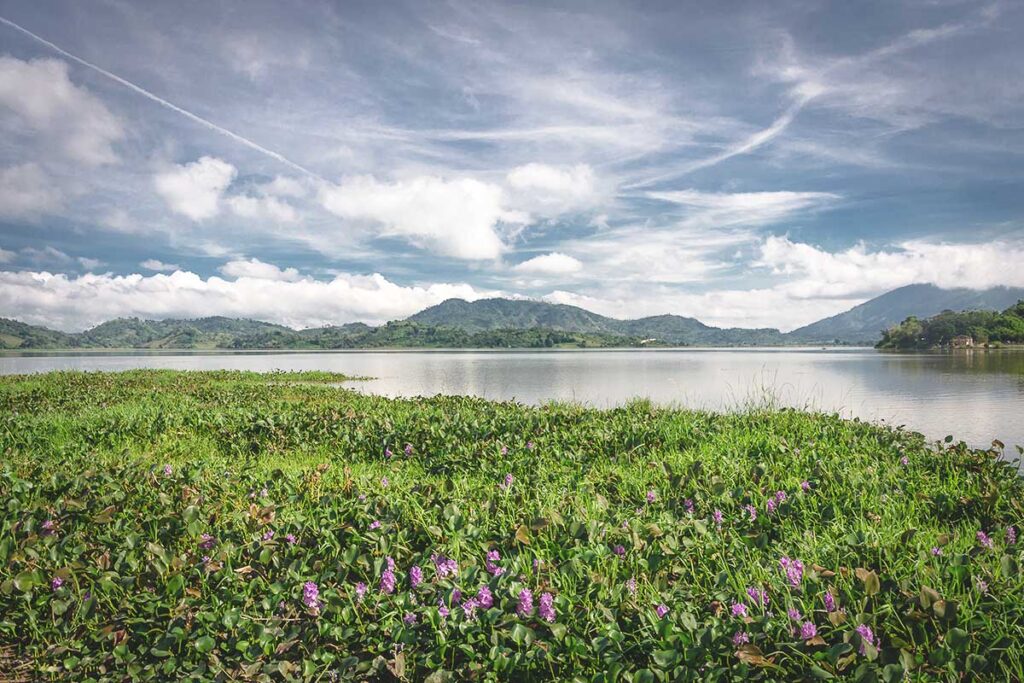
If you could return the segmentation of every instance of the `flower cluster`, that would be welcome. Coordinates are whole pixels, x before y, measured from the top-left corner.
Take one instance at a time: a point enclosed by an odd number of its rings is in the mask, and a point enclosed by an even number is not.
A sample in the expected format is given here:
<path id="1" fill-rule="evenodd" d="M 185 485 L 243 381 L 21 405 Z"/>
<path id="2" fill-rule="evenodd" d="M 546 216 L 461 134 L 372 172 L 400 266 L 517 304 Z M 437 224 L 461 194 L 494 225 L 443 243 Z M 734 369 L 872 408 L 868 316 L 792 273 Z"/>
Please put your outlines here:
<path id="1" fill-rule="evenodd" d="M 799 587 L 803 579 L 804 565 L 800 560 L 792 560 L 785 556 L 780 559 L 780 565 L 783 570 L 790 585 L 794 587 Z"/>
<path id="2" fill-rule="evenodd" d="M 303 591 L 302 602 L 313 614 L 318 614 L 323 604 L 319 601 L 319 589 L 317 584 L 312 581 L 308 581 L 303 584 Z"/>
<path id="3" fill-rule="evenodd" d="M 443 555 L 437 554 L 432 554 L 431 559 L 435 566 L 435 570 L 439 578 L 455 577 L 458 573 L 458 563 L 454 560 Z"/>

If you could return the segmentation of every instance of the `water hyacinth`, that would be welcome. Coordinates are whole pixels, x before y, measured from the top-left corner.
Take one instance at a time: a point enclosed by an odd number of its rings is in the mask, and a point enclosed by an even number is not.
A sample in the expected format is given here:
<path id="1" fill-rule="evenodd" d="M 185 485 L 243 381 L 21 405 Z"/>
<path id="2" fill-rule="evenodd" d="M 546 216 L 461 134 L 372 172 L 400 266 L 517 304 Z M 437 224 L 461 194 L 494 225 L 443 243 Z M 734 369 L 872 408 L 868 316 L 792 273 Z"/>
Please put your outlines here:
<path id="1" fill-rule="evenodd" d="M 731 613 L 733 617 L 747 617 L 747 607 L 745 604 L 734 601 L 731 605 Z"/>
<path id="2" fill-rule="evenodd" d="M 502 483 L 499 483 L 499 489 L 506 491 L 510 490 L 512 486 L 514 481 L 514 476 L 510 473 L 506 473 Z"/>
<path id="3" fill-rule="evenodd" d="M 207 533 L 202 533 L 200 539 L 199 548 L 203 550 L 208 550 L 214 547 L 215 543 L 215 539 L 212 535 Z"/>
<path id="4" fill-rule="evenodd" d="M 450 610 L 445 604 L 443 598 L 438 598 L 438 612 L 443 621 L 450 615 Z"/>
<path id="5" fill-rule="evenodd" d="M 799 587 L 802 581 L 804 568 L 803 563 L 799 560 L 792 560 L 785 556 L 780 559 L 780 565 L 784 572 L 790 585 L 794 587 Z"/>
<path id="6" fill-rule="evenodd" d="M 417 565 L 413 565 L 409 571 L 410 587 L 415 588 L 421 584 L 423 580 L 422 569 Z"/>
<path id="7" fill-rule="evenodd" d="M 695 509 L 694 502 L 691 498 L 685 498 L 684 501 L 684 507 L 685 511 L 689 514 L 693 514 Z"/>
<path id="8" fill-rule="evenodd" d="M 467 620 L 474 620 L 476 616 L 477 603 L 475 599 L 471 598 L 461 603 L 464 615 Z"/>
<path id="9" fill-rule="evenodd" d="M 983 531 L 979 530 L 976 534 L 977 542 L 983 547 L 989 549 L 993 548 L 994 544 L 991 538 Z"/>
<path id="10" fill-rule="evenodd" d="M 757 520 L 757 509 L 752 505 L 749 504 L 744 506 L 744 508 L 747 512 L 749 516 L 749 520 L 752 522 Z"/>
<path id="11" fill-rule="evenodd" d="M 58 576 L 52 579 L 51 584 L 51 589 L 54 591 L 58 590 L 64 583 L 63 579 Z"/>
<path id="12" fill-rule="evenodd" d="M 879 643 L 875 638 L 874 634 L 871 628 L 865 624 L 862 623 L 855 628 L 855 632 L 861 636 L 861 643 L 859 648 L 859 652 L 862 656 L 866 655 L 866 645 L 871 644 L 877 647 Z"/>
<path id="13" fill-rule="evenodd" d="M 383 476 L 380 481 L 382 488 L 387 488 L 389 485 L 389 480 L 387 476 Z"/>
<path id="14" fill-rule="evenodd" d="M 516 609 L 516 612 L 519 617 L 523 619 L 529 618 L 532 614 L 534 609 L 532 592 L 527 588 L 523 588 L 518 595 L 518 601 Z"/>
<path id="15" fill-rule="evenodd" d="M 493 596 L 488 586 L 485 585 L 480 587 L 476 596 L 475 599 L 476 604 L 483 609 L 490 609 L 493 605 Z"/>
<path id="16" fill-rule="evenodd" d="M 721 528 L 723 522 L 724 516 L 720 509 L 715 509 L 712 516 L 714 522 L 717 527 Z"/>
<path id="17" fill-rule="evenodd" d="M 411 443 L 406 443 L 404 448 L 404 452 L 406 456 L 411 456 L 413 452 L 413 447 Z"/>
<path id="18" fill-rule="evenodd" d="M 436 572 L 439 578 L 455 577 L 458 573 L 458 563 L 454 560 L 443 555 L 437 554 L 432 554 L 431 559 L 434 563 Z"/>
<path id="19" fill-rule="evenodd" d="M 626 587 L 628 591 L 631 595 L 635 596 L 637 591 L 637 586 L 635 577 L 630 577 L 626 582 Z"/>
<path id="20" fill-rule="evenodd" d="M 825 608 L 827 612 L 831 613 L 836 611 L 836 604 L 835 599 L 830 590 L 823 595 L 823 601 Z"/>
<path id="21" fill-rule="evenodd" d="M 664 618 L 666 614 L 670 611 L 668 606 L 664 602 L 655 607 L 655 612 L 659 618 Z"/>
<path id="22" fill-rule="evenodd" d="M 358 582 L 355 587 L 355 591 L 358 601 L 362 601 L 365 596 L 367 592 L 368 588 L 367 584 L 363 582 Z"/>
<path id="23" fill-rule="evenodd" d="M 620 544 L 618 544 L 613 547 L 613 551 L 616 556 L 620 557 L 624 557 L 626 553 L 626 550 L 624 546 Z"/>
<path id="24" fill-rule="evenodd" d="M 552 623 L 556 620 L 556 613 L 553 604 L 553 597 L 551 593 L 546 592 L 541 595 L 539 600 L 538 615 L 545 621 Z"/>
<path id="25" fill-rule="evenodd" d="M 163 468 L 163 473 L 165 477 L 169 477 L 172 476 L 173 472 L 173 467 L 169 464 L 165 464 Z"/>
<path id="26" fill-rule="evenodd" d="M 738 631 L 733 635 L 732 640 L 733 644 L 737 647 L 741 645 L 748 644 L 750 640 L 749 634 L 743 631 Z"/>
<path id="27" fill-rule="evenodd" d="M 805 480 L 801 482 L 800 487 L 803 492 L 809 492 L 811 489 L 811 485 L 809 481 Z"/>
<path id="28" fill-rule="evenodd" d="M 1013 526 L 1008 526 L 1005 533 L 1006 543 L 1009 545 L 1015 545 L 1017 540 L 1017 529 Z"/>
<path id="29" fill-rule="evenodd" d="M 394 592 L 396 585 L 396 577 L 394 571 L 389 567 L 384 569 L 381 575 L 379 587 L 381 592 L 387 594 L 391 594 Z"/>
<path id="30" fill-rule="evenodd" d="M 933 556 L 939 556 L 943 555 L 943 552 L 941 548 L 937 546 L 933 546 L 930 551 Z"/>
<path id="31" fill-rule="evenodd" d="M 987 582 L 979 577 L 976 581 L 976 586 L 977 590 L 980 594 L 984 595 L 988 593 L 989 586 Z"/>
<path id="32" fill-rule="evenodd" d="M 904 467 L 909 466 L 910 462 L 908 456 L 904 455 L 900 458 L 900 462 Z"/>
<path id="33" fill-rule="evenodd" d="M 403 622 L 407 625 L 413 625 L 417 623 L 417 616 L 413 613 L 406 613 L 403 617 Z"/>
<path id="34" fill-rule="evenodd" d="M 657 498 L 656 493 L 654 490 L 649 490 L 646 495 L 646 499 L 648 503 L 653 503 L 656 499 Z"/>
<path id="35" fill-rule="evenodd" d="M 817 627 L 813 622 L 807 621 L 802 624 L 800 630 L 800 638 L 803 640 L 809 640 L 817 636 Z"/>
<path id="36" fill-rule="evenodd" d="M 321 603 L 319 600 L 319 589 L 317 584 L 312 581 L 308 581 L 303 584 L 303 591 L 302 602 L 313 614 L 318 614 L 321 608 Z"/>
<path id="37" fill-rule="evenodd" d="M 297 539 L 295 535 L 290 533 L 285 536 L 285 538 L 286 542 L 290 545 L 294 545 L 297 543 Z"/>
<path id="38" fill-rule="evenodd" d="M 274 536 L 274 531 L 270 530 L 268 530 L 262 535 L 262 539 L 264 542 L 272 540 Z"/>
<path id="39" fill-rule="evenodd" d="M 57 526 L 53 519 L 46 519 L 41 525 L 42 535 L 46 536 L 55 534 Z"/>
<path id="40" fill-rule="evenodd" d="M 787 614 L 790 619 L 795 621 L 799 621 L 802 619 L 802 615 L 800 611 L 792 607 L 787 610 Z"/>
<path id="41" fill-rule="evenodd" d="M 769 602 L 769 599 L 765 591 L 754 587 L 749 587 L 745 590 L 755 605 L 763 607 L 767 606 Z"/>
<path id="42" fill-rule="evenodd" d="M 369 530 L 375 530 L 380 528 L 381 524 L 382 523 L 378 520 L 373 520 L 369 525 Z"/>
<path id="43" fill-rule="evenodd" d="M 504 569 L 496 564 L 501 558 L 499 551 L 495 550 L 491 550 L 486 554 L 485 568 L 492 576 L 499 576 L 504 573 Z"/>
<path id="44" fill-rule="evenodd" d="M 385 447 L 384 452 L 384 458 L 387 459 L 391 459 L 393 455 L 392 451 L 387 447 Z"/>
<path id="45" fill-rule="evenodd" d="M 766 502 L 766 508 L 769 514 L 775 511 L 777 506 L 776 500 L 773 498 L 769 498 Z"/>

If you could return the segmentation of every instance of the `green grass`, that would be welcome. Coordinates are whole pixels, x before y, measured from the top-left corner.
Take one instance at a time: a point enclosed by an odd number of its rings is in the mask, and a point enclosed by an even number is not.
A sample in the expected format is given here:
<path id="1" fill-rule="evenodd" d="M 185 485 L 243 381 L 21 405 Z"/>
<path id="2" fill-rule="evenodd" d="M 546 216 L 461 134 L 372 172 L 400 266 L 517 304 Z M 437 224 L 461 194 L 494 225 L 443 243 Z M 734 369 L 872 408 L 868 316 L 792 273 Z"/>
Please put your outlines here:
<path id="1" fill-rule="evenodd" d="M 0 378 L 0 662 L 15 662 L 20 674 L 37 679 L 362 680 L 847 680 L 1024 679 L 1024 584 L 1018 570 L 1022 554 L 1006 533 L 1024 517 L 1022 485 L 1013 465 L 959 443 L 929 447 L 919 435 L 826 415 L 764 409 L 728 414 L 661 409 L 640 401 L 608 412 L 559 403 L 537 408 L 458 397 L 392 401 L 339 388 L 334 374 L 135 371 L 120 374 L 68 373 Z M 458 588 L 464 605 L 485 585 L 494 604 L 468 617 L 452 594 Z M 818 629 L 814 640 L 794 636 L 790 608 Z M 803 578 L 793 586 L 779 565 L 783 556 L 803 562 Z M 440 578 L 431 554 L 457 559 L 458 575 Z M 391 595 L 379 589 L 390 556 L 398 587 Z M 303 604 L 303 583 L 317 584 L 319 610 Z M 532 591 L 534 608 L 526 617 L 516 612 L 521 590 Z M 544 593 L 553 599 L 554 622 L 543 620 L 537 610 Z M 497 549 L 500 576 L 488 572 L 486 553 Z M 768 592 L 766 608 L 747 595 L 748 587 Z M 410 588 L 411 567 L 422 568 L 423 583 Z M 778 490 L 787 495 L 773 512 L 765 506 Z M 824 593 L 834 594 L 839 611 L 825 610 Z M 867 643 L 855 627 L 869 626 L 877 640 Z M 732 616 L 732 603 L 746 604 L 747 618 Z M 977 531 L 989 534 L 991 549 L 978 542 Z"/>

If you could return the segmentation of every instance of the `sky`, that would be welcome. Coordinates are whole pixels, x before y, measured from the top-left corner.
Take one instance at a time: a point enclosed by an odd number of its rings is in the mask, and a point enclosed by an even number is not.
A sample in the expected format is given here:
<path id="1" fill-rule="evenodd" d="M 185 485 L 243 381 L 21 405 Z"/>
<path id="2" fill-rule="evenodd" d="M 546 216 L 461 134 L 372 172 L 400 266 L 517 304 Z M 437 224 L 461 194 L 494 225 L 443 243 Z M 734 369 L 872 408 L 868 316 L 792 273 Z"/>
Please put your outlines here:
<path id="1" fill-rule="evenodd" d="M 187 2 L 0 0 L 0 316 L 74 332 L 115 317 L 186 318 L 215 315 L 256 318 L 299 327 L 399 319 L 448 298 L 520 297 L 571 304 L 620 319 L 673 312 L 719 326 L 796 328 L 908 283 L 929 282 L 945 287 L 1024 286 L 1024 3 L 943 0 L 692 2 L 285 2 L 265 0 Z"/>

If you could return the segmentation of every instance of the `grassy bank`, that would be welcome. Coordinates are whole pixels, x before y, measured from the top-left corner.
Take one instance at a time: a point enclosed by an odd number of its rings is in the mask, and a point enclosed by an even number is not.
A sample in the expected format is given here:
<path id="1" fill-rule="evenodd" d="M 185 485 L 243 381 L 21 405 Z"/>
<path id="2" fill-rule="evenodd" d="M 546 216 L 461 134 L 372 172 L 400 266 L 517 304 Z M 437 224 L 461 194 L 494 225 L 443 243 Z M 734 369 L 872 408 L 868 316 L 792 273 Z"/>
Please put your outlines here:
<path id="1" fill-rule="evenodd" d="M 280 374 L 136 372 L 120 374 L 65 373 L 0 379 L 0 660 L 25 678 L 287 680 L 654 680 L 943 679 L 1024 679 L 1024 588 L 1013 530 L 1024 516 L 1022 485 L 1013 467 L 962 445 L 930 447 L 917 435 L 792 410 L 728 415 L 658 409 L 641 401 L 609 412 L 564 405 L 535 408 L 463 398 L 387 400 L 338 389 L 329 373 Z"/>

